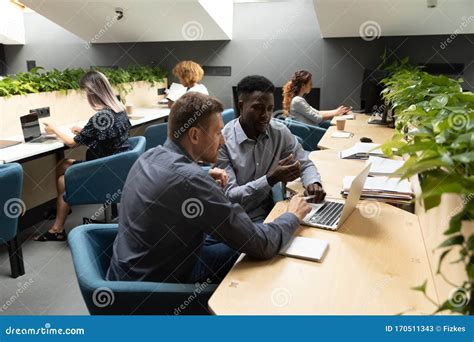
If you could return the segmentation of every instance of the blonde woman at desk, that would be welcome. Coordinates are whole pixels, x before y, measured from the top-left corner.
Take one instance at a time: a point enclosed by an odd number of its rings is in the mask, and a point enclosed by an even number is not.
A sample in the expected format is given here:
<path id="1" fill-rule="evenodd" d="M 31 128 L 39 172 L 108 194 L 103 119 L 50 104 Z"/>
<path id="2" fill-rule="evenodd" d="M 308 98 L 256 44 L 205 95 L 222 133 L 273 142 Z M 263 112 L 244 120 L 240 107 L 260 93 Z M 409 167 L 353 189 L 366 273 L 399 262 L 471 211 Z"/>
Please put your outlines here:
<path id="1" fill-rule="evenodd" d="M 202 68 L 199 64 L 192 61 L 182 61 L 174 67 L 172 71 L 173 75 L 179 79 L 180 84 L 175 83 L 171 84 L 167 97 L 168 101 L 168 107 L 171 108 L 174 103 L 177 99 L 183 95 L 188 92 L 196 92 L 201 93 L 207 95 L 209 94 L 207 89 L 204 85 L 199 83 L 204 76 L 204 72 Z"/>
<path id="2" fill-rule="evenodd" d="M 51 124 L 44 123 L 46 133 L 55 134 L 68 146 L 84 145 L 88 147 L 86 154 L 86 161 L 96 159 L 129 150 L 130 146 L 128 142 L 129 131 L 131 126 L 123 104 L 116 98 L 108 80 L 101 72 L 91 71 L 84 75 L 80 81 L 80 88 L 86 92 L 88 102 L 93 109 L 97 111 L 83 128 L 74 127 L 70 130 L 76 135 L 72 137 Z M 67 168 L 74 164 L 82 161 L 70 159 L 65 159 L 58 166 L 56 171 L 57 179 L 56 185 L 57 189 L 57 210 L 55 222 L 49 231 L 35 237 L 35 241 L 66 241 L 64 226 L 70 208 L 63 198 L 65 187 L 64 175 Z"/>
<path id="3" fill-rule="evenodd" d="M 303 96 L 311 91 L 312 87 L 312 74 L 304 69 L 299 71 L 295 72 L 291 80 L 287 82 L 283 88 L 283 109 L 285 116 L 304 123 L 312 125 L 318 125 L 322 122 L 331 119 L 335 116 L 342 115 L 350 111 L 350 107 L 340 106 L 333 110 L 320 111 L 314 108 L 305 100 Z"/>

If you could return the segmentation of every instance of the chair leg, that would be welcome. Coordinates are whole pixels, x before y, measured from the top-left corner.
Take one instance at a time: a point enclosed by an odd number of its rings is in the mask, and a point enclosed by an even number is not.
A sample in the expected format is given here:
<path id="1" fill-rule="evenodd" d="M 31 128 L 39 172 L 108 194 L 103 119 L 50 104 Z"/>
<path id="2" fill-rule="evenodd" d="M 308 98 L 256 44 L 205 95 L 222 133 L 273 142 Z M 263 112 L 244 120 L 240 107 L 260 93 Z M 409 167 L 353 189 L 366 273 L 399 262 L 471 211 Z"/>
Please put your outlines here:
<path id="1" fill-rule="evenodd" d="M 11 274 L 14 279 L 25 274 L 23 257 L 22 252 L 21 246 L 18 241 L 18 238 L 15 236 L 12 240 L 8 241 L 7 246 L 8 244 L 8 250 L 11 269 Z"/>

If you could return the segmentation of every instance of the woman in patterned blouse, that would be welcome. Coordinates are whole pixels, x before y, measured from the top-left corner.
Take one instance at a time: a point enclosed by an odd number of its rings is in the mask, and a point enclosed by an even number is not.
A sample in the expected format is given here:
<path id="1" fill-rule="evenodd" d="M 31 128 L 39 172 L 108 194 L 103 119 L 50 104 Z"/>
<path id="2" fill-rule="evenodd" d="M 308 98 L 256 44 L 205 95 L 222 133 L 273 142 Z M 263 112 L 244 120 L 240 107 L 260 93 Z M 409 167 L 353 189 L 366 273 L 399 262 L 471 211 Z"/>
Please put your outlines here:
<path id="1" fill-rule="evenodd" d="M 46 134 L 56 134 L 67 146 L 72 147 L 79 145 L 84 145 L 88 147 L 86 154 L 86 161 L 104 157 L 129 150 L 130 146 L 128 142 L 129 131 L 131 126 L 123 105 L 115 96 L 108 80 L 103 74 L 97 71 L 90 71 L 84 75 L 80 81 L 80 88 L 86 92 L 88 101 L 92 108 L 97 111 L 83 128 L 74 127 L 70 130 L 75 134 L 74 139 L 51 124 L 44 123 Z M 64 229 L 64 224 L 70 208 L 63 198 L 65 188 L 64 175 L 67 168 L 73 164 L 81 161 L 66 159 L 61 162 L 57 168 L 57 210 L 55 222 L 49 231 L 34 238 L 38 241 L 63 241 L 67 238 Z"/>

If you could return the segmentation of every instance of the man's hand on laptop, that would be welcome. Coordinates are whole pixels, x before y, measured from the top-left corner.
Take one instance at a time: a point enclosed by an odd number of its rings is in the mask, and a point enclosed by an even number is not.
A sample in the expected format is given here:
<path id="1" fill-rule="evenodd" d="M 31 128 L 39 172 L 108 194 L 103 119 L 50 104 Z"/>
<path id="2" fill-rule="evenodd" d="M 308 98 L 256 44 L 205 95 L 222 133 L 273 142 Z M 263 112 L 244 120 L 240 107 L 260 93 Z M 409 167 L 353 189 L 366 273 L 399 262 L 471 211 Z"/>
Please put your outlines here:
<path id="1" fill-rule="evenodd" d="M 294 180 L 301 176 L 301 163 L 297 160 L 295 161 L 292 154 L 291 154 L 284 159 L 280 160 L 277 167 L 267 175 L 267 180 L 270 186 L 272 186 L 279 182 L 289 182 Z"/>
<path id="2" fill-rule="evenodd" d="M 313 203 L 318 203 L 322 202 L 325 198 L 326 194 L 324 190 L 321 185 L 322 184 L 317 183 L 311 184 L 310 184 L 306 187 L 305 192 L 305 196 L 313 196 L 307 200 L 308 202 Z"/>
<path id="3" fill-rule="evenodd" d="M 291 199 L 288 206 L 288 212 L 293 214 L 298 217 L 298 218 L 301 222 L 307 214 L 312 210 L 302 195 L 296 195 L 291 198 Z"/>
<path id="4" fill-rule="evenodd" d="M 215 180 L 217 184 L 223 188 L 225 188 L 227 184 L 228 180 L 228 176 L 225 170 L 223 169 L 217 168 L 213 168 L 208 171 L 208 174 Z"/>

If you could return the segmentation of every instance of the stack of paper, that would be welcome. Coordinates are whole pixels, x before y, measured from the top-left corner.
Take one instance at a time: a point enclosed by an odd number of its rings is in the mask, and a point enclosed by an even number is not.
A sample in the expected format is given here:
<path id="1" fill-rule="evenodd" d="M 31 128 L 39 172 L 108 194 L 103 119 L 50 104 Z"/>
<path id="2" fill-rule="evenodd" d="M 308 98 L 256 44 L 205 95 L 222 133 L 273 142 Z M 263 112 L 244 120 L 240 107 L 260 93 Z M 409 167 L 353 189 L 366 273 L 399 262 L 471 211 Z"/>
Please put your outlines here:
<path id="1" fill-rule="evenodd" d="M 377 155 L 382 156 L 383 152 L 379 148 L 381 144 L 357 142 L 353 147 L 339 152 L 339 157 L 342 159 L 368 159 L 369 155 Z"/>
<path id="2" fill-rule="evenodd" d="M 353 136 L 353 133 L 349 132 L 341 131 L 334 131 L 331 135 L 332 138 L 349 138 Z"/>
<path id="3" fill-rule="evenodd" d="M 376 156 L 369 156 L 367 163 L 371 164 L 369 172 L 369 175 L 374 176 L 386 176 L 393 175 L 397 170 L 403 166 L 405 160 L 396 160 L 378 157 Z"/>
<path id="4" fill-rule="evenodd" d="M 410 182 L 407 180 L 401 180 L 400 178 L 378 177 L 368 177 L 365 182 L 361 197 L 368 199 L 370 198 L 394 201 L 402 203 L 409 203 L 414 197 Z M 346 176 L 343 180 L 343 184 L 342 195 L 347 196 L 349 190 L 355 177 L 356 176 Z"/>

